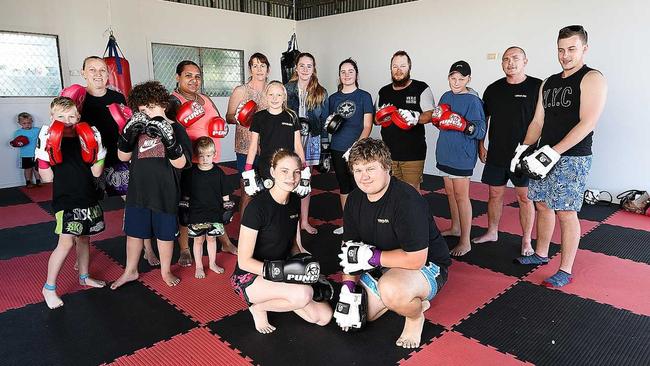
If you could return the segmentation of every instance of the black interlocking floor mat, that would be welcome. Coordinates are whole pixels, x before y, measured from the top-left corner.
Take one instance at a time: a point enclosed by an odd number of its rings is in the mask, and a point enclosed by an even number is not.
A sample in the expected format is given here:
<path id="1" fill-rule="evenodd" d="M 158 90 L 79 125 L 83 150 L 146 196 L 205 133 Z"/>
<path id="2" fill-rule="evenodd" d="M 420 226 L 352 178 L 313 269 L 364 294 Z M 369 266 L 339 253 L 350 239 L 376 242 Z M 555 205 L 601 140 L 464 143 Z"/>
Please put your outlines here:
<path id="1" fill-rule="evenodd" d="M 18 187 L 10 188 L 0 189 L 0 204 L 3 206 L 8 206 L 22 204 L 30 203 L 33 201 L 29 197 L 22 192 Z"/>
<path id="2" fill-rule="evenodd" d="M 601 224 L 581 239 L 580 244 L 580 248 L 590 250 L 617 257 L 624 258 L 643 263 L 650 264 L 650 232 L 646 231 L 605 224 Z"/>
<path id="3" fill-rule="evenodd" d="M 649 336 L 650 318 L 561 292 L 552 290 L 526 282 L 520 282 L 472 316 L 455 327 L 455 330 L 484 344 L 488 344 L 503 352 L 513 354 L 522 360 L 531 362 L 537 365 L 647 365 L 650 358 Z"/>
<path id="4" fill-rule="evenodd" d="M 37 253 L 44 251 L 50 251 L 54 249 L 58 242 L 58 235 L 54 234 L 55 221 L 47 222 L 11 228 L 0 230 L 0 259 L 5 259 Z"/>
<path id="5" fill-rule="evenodd" d="M 433 193 L 426 194 L 424 197 L 429 204 L 432 215 L 449 219 L 451 219 L 451 216 L 449 208 L 449 203 L 446 195 L 444 194 L 432 192 Z M 472 207 L 472 217 L 475 218 L 484 214 L 487 213 L 487 202 L 476 200 L 470 200 Z"/>

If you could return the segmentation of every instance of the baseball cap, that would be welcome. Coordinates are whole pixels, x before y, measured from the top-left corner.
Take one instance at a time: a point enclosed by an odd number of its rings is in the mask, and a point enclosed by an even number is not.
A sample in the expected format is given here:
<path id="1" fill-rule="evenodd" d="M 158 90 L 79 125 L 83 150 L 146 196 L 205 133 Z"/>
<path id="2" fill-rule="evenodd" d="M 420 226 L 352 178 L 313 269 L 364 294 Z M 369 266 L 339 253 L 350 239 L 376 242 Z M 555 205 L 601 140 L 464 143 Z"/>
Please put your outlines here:
<path id="1" fill-rule="evenodd" d="M 452 64 L 449 71 L 449 75 L 450 75 L 455 72 L 459 72 L 461 75 L 466 76 L 471 75 L 471 69 L 469 64 L 465 61 L 461 60 L 456 62 Z"/>

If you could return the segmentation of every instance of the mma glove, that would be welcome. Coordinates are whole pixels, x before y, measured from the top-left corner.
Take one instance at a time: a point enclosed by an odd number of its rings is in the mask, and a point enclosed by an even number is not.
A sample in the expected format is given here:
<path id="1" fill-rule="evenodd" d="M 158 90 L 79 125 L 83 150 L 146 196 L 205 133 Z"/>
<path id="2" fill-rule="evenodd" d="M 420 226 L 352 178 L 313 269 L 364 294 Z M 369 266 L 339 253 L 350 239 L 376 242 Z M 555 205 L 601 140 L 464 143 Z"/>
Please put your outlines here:
<path id="1" fill-rule="evenodd" d="M 400 116 L 401 116 L 408 126 L 412 127 L 418 124 L 419 122 L 420 112 L 410 110 L 402 109 L 398 109 L 398 112 Z"/>
<path id="2" fill-rule="evenodd" d="M 539 180 L 545 178 L 559 161 L 561 157 L 561 155 L 548 145 L 545 145 L 538 149 L 531 154 L 523 158 L 521 162 L 522 173 L 532 179 Z"/>
<path id="3" fill-rule="evenodd" d="M 171 160 L 175 160 L 183 156 L 183 148 L 176 140 L 172 125 L 162 117 L 158 116 L 150 120 L 146 127 L 146 131 L 147 135 L 153 138 L 160 138 L 161 142 L 165 148 L 167 158 Z"/>
<path id="4" fill-rule="evenodd" d="M 521 165 L 522 159 L 531 154 L 535 151 L 536 147 L 535 145 L 518 144 L 515 150 L 515 154 L 510 163 L 510 171 L 518 176 L 522 176 L 522 167 Z"/>
<path id="5" fill-rule="evenodd" d="M 350 329 L 357 330 L 361 329 L 365 325 L 367 318 L 367 296 L 365 291 L 361 286 L 357 285 L 353 291 L 350 291 L 348 285 L 344 283 L 341 288 L 339 299 L 334 310 L 333 318 L 335 318 L 337 325 L 345 331 Z"/>
<path id="6" fill-rule="evenodd" d="M 301 178 L 299 183 L 293 191 L 301 198 L 307 197 L 311 191 L 310 179 L 311 175 L 310 167 L 305 167 L 301 172 Z"/>
<path id="7" fill-rule="evenodd" d="M 312 299 L 317 302 L 322 302 L 331 300 L 333 298 L 334 290 L 332 285 L 330 281 L 326 279 L 325 275 L 320 275 L 318 281 L 312 284 L 313 294 Z"/>
<path id="8" fill-rule="evenodd" d="M 299 253 L 285 260 L 265 260 L 263 266 L 263 278 L 270 281 L 277 282 L 304 284 L 311 284 L 315 283 L 319 280 L 320 272 L 320 264 L 313 256 L 307 253 Z"/>
<path id="9" fill-rule="evenodd" d="M 186 198 L 180 200 L 178 206 L 178 216 L 179 224 L 182 226 L 188 226 L 189 224 L 190 212 L 190 207 L 189 200 L 190 199 Z"/>
<path id="10" fill-rule="evenodd" d="M 233 220 L 234 212 L 235 202 L 230 200 L 225 200 L 227 201 L 223 201 L 222 206 L 224 211 L 222 216 L 223 222 L 224 225 L 229 223 Z"/>
<path id="11" fill-rule="evenodd" d="M 251 197 L 264 189 L 262 181 L 253 169 L 243 171 L 242 176 L 245 193 Z"/>
<path id="12" fill-rule="evenodd" d="M 340 259 L 340 265 L 343 269 L 343 273 L 355 275 L 374 268 L 380 266 L 381 250 L 373 246 L 361 242 L 347 241 L 342 244 L 341 252 L 338 256 Z"/>

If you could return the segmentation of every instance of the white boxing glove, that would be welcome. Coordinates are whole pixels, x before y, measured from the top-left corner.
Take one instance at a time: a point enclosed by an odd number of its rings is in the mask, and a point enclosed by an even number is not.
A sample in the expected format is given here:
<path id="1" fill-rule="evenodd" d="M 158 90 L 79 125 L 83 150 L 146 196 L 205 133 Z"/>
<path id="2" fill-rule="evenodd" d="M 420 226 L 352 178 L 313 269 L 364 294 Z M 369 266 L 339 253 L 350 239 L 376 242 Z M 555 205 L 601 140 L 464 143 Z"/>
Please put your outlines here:
<path id="1" fill-rule="evenodd" d="M 102 140 L 101 134 L 95 126 L 92 126 L 91 128 L 93 132 L 94 137 L 97 143 L 98 149 L 96 161 L 99 161 L 105 159 L 107 154 L 107 150 L 105 146 L 103 145 Z"/>
<path id="2" fill-rule="evenodd" d="M 403 109 L 399 109 L 398 112 L 407 123 L 410 126 L 414 126 L 418 124 L 419 122 L 420 112 Z"/>
<path id="3" fill-rule="evenodd" d="M 340 265 L 343 269 L 343 273 L 356 275 L 364 271 L 372 269 L 380 265 L 380 261 L 381 251 L 375 247 L 361 242 L 347 241 L 342 244 L 341 252 L 338 256 L 340 259 Z"/>
<path id="4" fill-rule="evenodd" d="M 310 179 L 311 175 L 310 168 L 306 166 L 301 172 L 301 177 L 300 182 L 297 187 L 293 191 L 301 198 L 306 197 L 311 191 Z"/>
<path id="5" fill-rule="evenodd" d="M 243 172 L 242 177 L 244 185 L 244 189 L 247 195 L 253 196 L 262 190 L 264 187 L 260 178 L 256 174 L 255 170 L 251 169 Z"/>

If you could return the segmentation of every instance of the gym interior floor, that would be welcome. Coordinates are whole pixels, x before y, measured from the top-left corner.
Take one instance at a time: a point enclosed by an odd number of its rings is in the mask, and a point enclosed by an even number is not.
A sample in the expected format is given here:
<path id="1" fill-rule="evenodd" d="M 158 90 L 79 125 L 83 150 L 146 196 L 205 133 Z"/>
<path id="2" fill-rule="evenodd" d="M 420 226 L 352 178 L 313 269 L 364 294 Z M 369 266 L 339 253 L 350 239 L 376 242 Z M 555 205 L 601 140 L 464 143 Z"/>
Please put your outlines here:
<path id="1" fill-rule="evenodd" d="M 585 206 L 579 215 L 583 234 L 574 269 L 575 282 L 560 289 L 547 289 L 539 283 L 558 269 L 559 245 L 553 245 L 551 264 L 538 267 L 517 266 L 511 261 L 519 252 L 521 233 L 514 190 L 507 191 L 498 242 L 475 245 L 470 253 L 453 261 L 448 282 L 427 310 L 421 348 L 407 351 L 393 345 L 402 328 L 403 320 L 390 312 L 358 333 L 342 333 L 333 322 L 324 327 L 307 324 L 292 313 L 269 315 L 277 330 L 269 336 L 257 333 L 244 302 L 232 291 L 228 279 L 237 258 L 228 254 L 218 254 L 218 263 L 226 268 L 226 274 L 219 275 L 209 272 L 206 279 L 194 279 L 194 268 L 172 267 L 183 282 L 171 289 L 162 282 L 158 268 L 150 268 L 144 259 L 140 261 L 140 279 L 116 291 L 79 287 L 71 253 L 59 276 L 58 290 L 66 305 L 51 312 L 40 297 L 50 252 L 56 245 L 50 186 L 35 189 L 13 188 L 0 190 L 0 364 L 15 365 L 215 365 L 259 364 L 264 365 L 466 365 L 475 364 L 504 365 L 528 363 L 542 365 L 650 365 L 650 219 L 606 206 Z M 331 233 L 342 221 L 334 175 L 314 175 L 310 217 L 320 232 L 314 236 L 303 233 L 304 247 L 320 258 L 323 270 L 334 280 L 340 280 L 336 257 L 340 238 Z M 111 282 L 121 274 L 125 261 L 125 237 L 122 232 L 123 202 L 117 197 L 103 202 L 108 230 L 91 239 L 91 275 Z M 441 178 L 427 175 L 422 187 L 439 227 L 447 227 L 450 218 Z M 487 225 L 487 186 L 473 182 L 470 189 L 473 211 L 472 237 L 481 233 Z M 226 230 L 236 243 L 239 221 L 238 214 Z M 238 181 L 232 164 L 226 163 L 224 167 L 234 187 Z M 560 243 L 559 224 L 552 241 Z M 458 238 L 447 237 L 450 248 Z"/>

